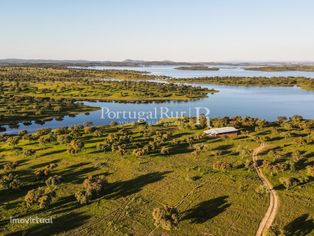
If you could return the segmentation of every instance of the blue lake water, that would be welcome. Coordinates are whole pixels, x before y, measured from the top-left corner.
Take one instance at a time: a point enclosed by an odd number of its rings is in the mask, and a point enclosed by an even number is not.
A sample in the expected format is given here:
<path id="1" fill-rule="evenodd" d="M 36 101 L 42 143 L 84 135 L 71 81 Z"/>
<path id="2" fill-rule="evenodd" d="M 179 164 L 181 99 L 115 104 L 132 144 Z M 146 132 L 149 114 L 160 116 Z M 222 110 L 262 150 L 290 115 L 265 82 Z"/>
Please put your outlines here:
<path id="1" fill-rule="evenodd" d="M 134 67 L 119 67 L 99 66 L 87 67 L 87 68 L 103 70 L 104 69 L 122 69 L 129 70 L 146 71 L 152 74 L 157 75 L 163 75 L 172 77 L 177 78 L 182 78 L 205 77 L 207 76 L 212 77 L 217 76 L 222 77 L 226 76 L 247 77 L 303 77 L 314 78 L 314 72 L 292 71 L 274 72 L 254 71 L 246 70 L 240 66 L 225 66 L 223 65 L 213 66 L 221 69 L 217 71 L 210 71 L 182 70 L 178 70 L 174 69 L 179 66 L 170 66 L 164 65 L 166 66 L 156 66 Z"/>
<path id="2" fill-rule="evenodd" d="M 92 112 L 89 115 L 81 114 L 74 117 L 64 117 L 63 121 L 52 120 L 47 122 L 43 125 L 33 123 L 29 126 L 20 124 L 19 128 L 12 128 L 6 127 L 8 133 L 16 133 L 20 130 L 27 130 L 31 132 L 43 127 L 52 128 L 82 124 L 85 122 L 91 122 L 95 125 L 109 124 L 113 120 L 123 123 L 133 121 L 137 121 L 140 117 L 142 111 L 143 116 L 149 117 L 148 121 L 153 122 L 157 121 L 163 112 L 162 118 L 167 118 L 167 115 L 171 116 L 182 115 L 196 115 L 198 106 L 201 114 L 209 112 L 209 117 L 222 116 L 236 116 L 236 115 L 257 117 L 269 120 L 274 120 L 279 116 L 285 116 L 289 117 L 296 114 L 301 115 L 305 118 L 314 119 L 314 91 L 306 91 L 296 87 L 245 87 L 212 85 L 200 85 L 202 86 L 219 90 L 220 92 L 216 94 L 210 95 L 206 98 L 195 101 L 181 102 L 152 103 L 148 104 L 131 104 L 108 102 L 85 102 L 85 104 L 104 108 L 105 109 Z M 110 113 L 105 113 L 110 109 Z M 153 113 L 157 113 L 156 118 Z M 109 116 L 116 114 L 116 116 Z"/>

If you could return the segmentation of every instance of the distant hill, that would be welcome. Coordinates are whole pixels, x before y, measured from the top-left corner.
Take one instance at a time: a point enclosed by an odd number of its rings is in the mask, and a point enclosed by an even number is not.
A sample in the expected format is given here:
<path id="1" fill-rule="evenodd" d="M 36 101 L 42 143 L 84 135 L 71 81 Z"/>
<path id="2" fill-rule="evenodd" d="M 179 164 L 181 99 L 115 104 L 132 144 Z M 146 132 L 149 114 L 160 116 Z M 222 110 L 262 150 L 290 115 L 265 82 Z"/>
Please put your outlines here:
<path id="1" fill-rule="evenodd" d="M 162 65 L 185 66 L 215 66 L 219 65 L 234 66 L 268 66 L 290 65 L 290 62 L 229 62 L 178 62 L 167 60 L 157 61 L 153 61 L 137 60 L 127 59 L 123 61 L 100 61 L 78 60 L 61 60 L 39 59 L 20 59 L 10 58 L 8 59 L 0 59 L 0 65 L 35 65 L 56 66 L 60 67 L 61 66 L 141 66 Z M 302 62 L 298 63 L 293 63 L 295 64 L 304 65 L 313 64 L 313 62 Z"/>

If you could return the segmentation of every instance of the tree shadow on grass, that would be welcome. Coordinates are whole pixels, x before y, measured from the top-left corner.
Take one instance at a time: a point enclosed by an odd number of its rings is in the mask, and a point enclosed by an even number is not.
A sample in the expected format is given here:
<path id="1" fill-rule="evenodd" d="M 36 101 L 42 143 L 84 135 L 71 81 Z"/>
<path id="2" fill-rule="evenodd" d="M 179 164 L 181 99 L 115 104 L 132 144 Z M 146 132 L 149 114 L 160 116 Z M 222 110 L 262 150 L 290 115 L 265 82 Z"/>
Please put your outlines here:
<path id="1" fill-rule="evenodd" d="M 275 190 L 281 191 L 286 190 L 285 186 L 283 184 L 279 184 L 275 186 L 272 188 Z"/>
<path id="2" fill-rule="evenodd" d="M 26 195 L 28 191 L 29 191 L 40 186 L 40 184 L 38 183 L 32 183 L 34 184 L 25 185 L 18 189 L 6 189 L 0 190 L 0 204 L 4 204 L 3 203 L 12 201 L 22 197 Z"/>
<path id="3" fill-rule="evenodd" d="M 56 164 L 62 160 L 59 159 L 55 159 L 57 160 L 53 160 L 48 162 L 38 164 L 31 167 L 31 169 L 34 169 L 44 167 L 50 164 Z"/>
<path id="4" fill-rule="evenodd" d="M 114 183 L 107 190 L 106 188 L 106 192 L 109 192 L 108 198 L 116 199 L 121 197 L 125 197 L 132 194 L 136 193 L 142 190 L 143 187 L 149 184 L 162 180 L 167 174 L 171 173 L 171 171 L 166 171 L 162 172 L 155 172 L 139 176 L 133 179 Z"/>
<path id="5" fill-rule="evenodd" d="M 205 201 L 198 204 L 192 208 L 188 210 L 183 213 L 183 220 L 189 220 L 192 222 L 190 223 L 199 224 L 204 223 L 209 220 L 213 218 L 221 213 L 231 206 L 231 204 L 228 204 L 227 201 L 228 196 L 222 196 L 217 198 L 216 198 Z"/>
<path id="6" fill-rule="evenodd" d="M 74 195 L 71 195 L 58 199 L 58 201 L 50 205 L 49 210 L 50 211 L 54 214 L 59 214 L 63 213 L 68 212 L 81 207 L 81 206 L 77 201 Z"/>
<path id="7" fill-rule="evenodd" d="M 96 153 L 100 154 L 99 153 L 105 154 L 106 152 L 99 150 L 95 150 L 87 153 L 92 154 L 98 154 Z M 94 146 L 93 148 L 95 148 Z M 108 152 L 107 151 L 107 153 L 108 153 Z"/>
<path id="8" fill-rule="evenodd" d="M 78 168 L 80 169 L 70 167 L 65 170 L 61 172 L 58 172 L 59 175 L 62 176 L 63 182 L 68 183 L 80 183 L 86 178 L 85 174 L 87 174 L 96 170 L 98 170 L 94 167 Z"/>
<path id="9" fill-rule="evenodd" d="M 23 159 L 16 161 L 18 163 L 18 167 L 20 167 L 26 164 L 29 160 Z"/>
<path id="10" fill-rule="evenodd" d="M 101 137 L 97 138 L 93 137 L 94 138 L 88 137 L 83 137 L 82 140 L 84 143 L 85 144 L 91 144 L 98 143 L 103 141 L 103 138 Z"/>
<path id="11" fill-rule="evenodd" d="M 299 217 L 295 219 L 285 226 L 284 229 L 286 233 L 287 236 L 302 236 L 309 235 L 314 229 L 314 221 L 309 216 L 309 214 L 304 214 Z"/>
<path id="12" fill-rule="evenodd" d="M 61 150 L 56 150 L 44 153 L 45 154 L 40 155 L 40 157 L 41 157 L 57 154 L 62 153 L 68 151 L 65 149 L 59 149 Z"/>
<path id="13" fill-rule="evenodd" d="M 171 154 L 173 155 L 178 154 L 191 153 L 193 151 L 192 148 L 191 149 L 187 143 L 181 143 L 179 144 L 173 145 L 171 148 Z"/>
<path id="14" fill-rule="evenodd" d="M 269 140 L 271 141 L 278 141 L 284 139 L 283 137 L 277 136 L 278 137 L 274 137 Z"/>
<path id="15" fill-rule="evenodd" d="M 72 211 L 81 207 L 81 205 L 77 203 L 77 202 L 74 195 L 70 195 L 70 196 L 63 197 L 59 199 L 58 200 L 58 201 L 53 203 L 47 208 L 31 210 L 31 211 L 28 210 L 22 214 L 17 215 L 14 217 L 19 218 L 27 218 L 40 213 L 47 212 L 52 216 L 52 215 L 61 214 Z M 10 219 L 3 219 L 5 220 L 0 220 L 0 228 L 10 223 Z M 20 202 L 16 203 L 19 204 Z"/>
<path id="16" fill-rule="evenodd" d="M 77 213 L 74 212 L 67 214 L 55 219 L 53 219 L 53 223 L 51 224 L 38 224 L 34 226 L 27 230 L 6 234 L 7 236 L 30 235 L 43 235 L 48 236 L 53 235 L 75 229 L 81 226 L 85 223 L 87 222 L 90 217 L 90 216 L 87 215 L 83 213 Z"/>
<path id="17" fill-rule="evenodd" d="M 183 133 L 174 134 L 172 138 L 173 138 L 173 139 L 182 137 L 186 135 L 190 135 L 191 134 L 187 132 L 183 132 Z"/>
<path id="18" fill-rule="evenodd" d="M 226 145 L 221 145 L 213 149 L 214 150 L 223 150 L 223 151 L 231 149 L 233 146 L 233 144 L 228 144 Z"/>
<path id="19" fill-rule="evenodd" d="M 306 158 L 310 158 L 314 157 L 314 152 L 309 152 L 311 153 L 307 153 L 303 156 Z"/>
<path id="20" fill-rule="evenodd" d="M 115 199 L 133 194 L 141 191 L 143 187 L 149 184 L 162 180 L 166 175 L 172 171 L 166 171 L 164 172 L 155 172 L 143 175 L 130 180 L 118 182 L 112 184 L 100 195 L 94 199 L 95 201 L 100 199 L 104 196 L 106 196 L 110 199 Z M 77 202 L 73 194 L 59 199 L 57 202 L 53 203 L 46 209 L 40 209 L 31 212 L 31 214 L 37 214 L 48 210 L 51 214 L 61 214 L 72 211 L 81 207 Z M 49 225 L 47 226 L 43 226 L 38 229 L 36 227 L 29 232 L 39 235 L 49 235 L 68 230 L 70 230 L 65 228 L 61 231 L 55 231 L 51 229 L 53 233 L 49 234 Z M 0 222 L 0 226 L 8 224 L 10 220 L 4 220 Z M 20 218 L 30 216 L 29 212 L 18 217 Z M 21 235 L 24 232 L 19 232 L 20 234 L 10 234 L 13 235 Z M 76 176 L 77 172 L 73 173 L 70 173 Z M 48 234 L 45 234 L 47 229 Z M 94 202 L 93 200 L 90 204 Z M 52 225 L 55 227 L 55 224 Z M 25 193 L 22 194 L 25 195 Z"/>

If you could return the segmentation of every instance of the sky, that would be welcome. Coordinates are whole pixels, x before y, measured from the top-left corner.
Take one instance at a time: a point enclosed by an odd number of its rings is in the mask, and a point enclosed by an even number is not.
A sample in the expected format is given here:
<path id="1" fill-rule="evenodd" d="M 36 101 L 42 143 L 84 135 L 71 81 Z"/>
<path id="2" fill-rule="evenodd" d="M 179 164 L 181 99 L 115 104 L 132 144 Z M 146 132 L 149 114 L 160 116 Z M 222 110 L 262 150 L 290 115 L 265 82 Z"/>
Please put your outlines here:
<path id="1" fill-rule="evenodd" d="M 98 60 L 113 60 L 118 61 L 128 59 L 190 61 L 206 62 L 217 61 L 314 61 L 314 0 L 157 0 L 0 0 L 0 58 L 47 59 L 75 59 Z"/>

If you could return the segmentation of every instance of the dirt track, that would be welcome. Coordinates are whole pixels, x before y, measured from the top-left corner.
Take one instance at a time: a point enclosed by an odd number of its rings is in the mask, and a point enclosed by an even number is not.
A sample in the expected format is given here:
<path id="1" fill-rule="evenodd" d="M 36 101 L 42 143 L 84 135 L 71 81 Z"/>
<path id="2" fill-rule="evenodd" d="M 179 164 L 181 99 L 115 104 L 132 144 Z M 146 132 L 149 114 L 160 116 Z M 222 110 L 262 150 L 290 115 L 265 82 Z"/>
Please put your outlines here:
<path id="1" fill-rule="evenodd" d="M 269 229 L 273 222 L 277 214 L 279 207 L 279 198 L 277 193 L 273 188 L 272 184 L 271 184 L 263 173 L 261 169 L 256 165 L 257 159 L 258 154 L 266 147 L 265 144 L 261 144 L 260 146 L 255 149 L 254 149 L 252 157 L 253 159 L 255 168 L 258 175 L 262 182 L 269 192 L 270 196 L 270 201 L 268 209 L 260 223 L 258 229 L 256 233 L 256 236 L 262 236 L 264 232 L 265 232 Z"/>

